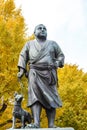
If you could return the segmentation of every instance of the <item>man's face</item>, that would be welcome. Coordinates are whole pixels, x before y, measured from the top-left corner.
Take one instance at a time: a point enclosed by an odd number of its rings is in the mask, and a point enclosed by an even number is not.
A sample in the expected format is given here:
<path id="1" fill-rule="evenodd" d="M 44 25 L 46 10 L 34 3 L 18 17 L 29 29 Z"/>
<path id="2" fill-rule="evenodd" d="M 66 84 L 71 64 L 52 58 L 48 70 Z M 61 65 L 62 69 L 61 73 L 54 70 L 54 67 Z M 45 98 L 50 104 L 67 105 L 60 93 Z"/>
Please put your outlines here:
<path id="1" fill-rule="evenodd" d="M 37 26 L 36 27 L 34 33 L 36 37 L 46 39 L 47 35 L 47 30 L 45 26 L 41 24 Z"/>

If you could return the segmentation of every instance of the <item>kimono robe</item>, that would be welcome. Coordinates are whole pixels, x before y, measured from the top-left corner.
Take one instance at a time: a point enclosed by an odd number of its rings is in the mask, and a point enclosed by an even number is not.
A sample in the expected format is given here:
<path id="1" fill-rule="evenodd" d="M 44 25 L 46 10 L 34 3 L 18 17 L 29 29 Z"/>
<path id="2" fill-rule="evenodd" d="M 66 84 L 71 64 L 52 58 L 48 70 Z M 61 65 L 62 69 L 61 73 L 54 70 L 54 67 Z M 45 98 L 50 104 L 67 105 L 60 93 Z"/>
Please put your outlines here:
<path id="1" fill-rule="evenodd" d="M 29 68 L 28 81 L 28 106 L 30 106 L 36 102 L 39 101 L 42 105 L 43 107 L 48 108 L 48 109 L 52 107 L 53 108 L 61 107 L 62 105 L 62 103 L 57 90 L 57 68 L 55 68 L 55 63 L 58 63 L 59 65 L 59 67 L 63 67 L 64 63 L 64 55 L 59 46 L 56 42 L 48 40 L 42 45 L 39 44 L 36 40 L 32 40 L 25 44 L 20 54 L 19 59 L 18 65 L 19 69 L 20 67 L 26 70 L 26 65 L 29 64 L 30 70 Z"/>

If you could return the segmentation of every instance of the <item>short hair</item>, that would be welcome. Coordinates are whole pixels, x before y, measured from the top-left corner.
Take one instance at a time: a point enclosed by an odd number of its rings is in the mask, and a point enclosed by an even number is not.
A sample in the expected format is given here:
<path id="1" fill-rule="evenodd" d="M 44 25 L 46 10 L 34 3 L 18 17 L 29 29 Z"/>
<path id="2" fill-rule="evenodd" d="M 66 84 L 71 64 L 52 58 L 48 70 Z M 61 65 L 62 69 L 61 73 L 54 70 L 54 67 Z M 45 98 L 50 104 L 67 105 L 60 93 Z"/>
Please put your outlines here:
<path id="1" fill-rule="evenodd" d="M 43 24 L 39 24 L 35 27 L 34 32 L 34 34 L 38 26 L 43 26 L 47 27 Z"/>

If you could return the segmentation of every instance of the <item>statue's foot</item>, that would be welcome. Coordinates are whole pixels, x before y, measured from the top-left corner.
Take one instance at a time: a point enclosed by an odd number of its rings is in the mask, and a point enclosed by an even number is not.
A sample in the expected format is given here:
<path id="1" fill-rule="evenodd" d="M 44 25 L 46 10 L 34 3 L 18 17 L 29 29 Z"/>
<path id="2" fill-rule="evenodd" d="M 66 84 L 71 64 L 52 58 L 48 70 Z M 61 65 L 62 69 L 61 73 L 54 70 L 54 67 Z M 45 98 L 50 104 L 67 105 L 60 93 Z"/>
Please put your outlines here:
<path id="1" fill-rule="evenodd" d="M 54 125 L 53 128 L 57 128 L 58 127 Z"/>
<path id="2" fill-rule="evenodd" d="M 27 124 L 26 128 L 25 126 L 26 130 L 28 128 L 41 128 L 36 124 Z"/>

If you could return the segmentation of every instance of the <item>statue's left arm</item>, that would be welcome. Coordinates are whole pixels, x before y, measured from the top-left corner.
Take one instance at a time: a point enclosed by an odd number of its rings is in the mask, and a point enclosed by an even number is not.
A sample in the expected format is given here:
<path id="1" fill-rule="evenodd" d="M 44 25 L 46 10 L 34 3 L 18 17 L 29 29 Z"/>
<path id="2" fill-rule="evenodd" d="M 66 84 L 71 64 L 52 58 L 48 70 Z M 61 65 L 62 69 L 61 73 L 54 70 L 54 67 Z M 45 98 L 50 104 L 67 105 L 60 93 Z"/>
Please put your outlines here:
<path id="1" fill-rule="evenodd" d="M 58 44 L 56 44 L 55 49 L 55 54 L 57 67 L 58 67 L 62 68 L 64 65 L 64 61 L 65 57 L 61 49 Z"/>

